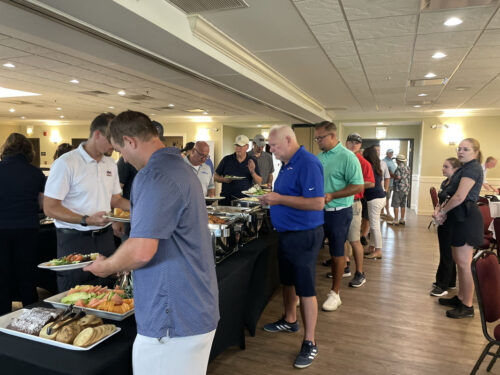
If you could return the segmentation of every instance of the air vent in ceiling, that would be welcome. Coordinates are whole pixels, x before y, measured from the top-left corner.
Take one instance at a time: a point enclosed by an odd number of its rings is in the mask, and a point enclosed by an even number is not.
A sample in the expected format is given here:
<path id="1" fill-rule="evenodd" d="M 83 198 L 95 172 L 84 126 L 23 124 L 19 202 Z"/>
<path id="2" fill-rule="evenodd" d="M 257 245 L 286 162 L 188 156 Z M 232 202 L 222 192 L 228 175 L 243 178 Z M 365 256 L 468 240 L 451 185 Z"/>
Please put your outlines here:
<path id="1" fill-rule="evenodd" d="M 496 5 L 498 2 L 498 0 L 463 0 L 459 1 L 441 0 L 421 0 L 421 11 L 435 11 L 451 9 L 465 8 L 469 7 L 486 6 Z"/>
<path id="2" fill-rule="evenodd" d="M 424 79 L 410 80 L 409 82 L 409 86 L 411 87 L 432 86 L 446 85 L 448 78 L 436 78 L 434 79 Z"/>
<path id="3" fill-rule="evenodd" d="M 330 111 L 344 111 L 348 109 L 345 107 L 328 107 L 326 108 L 325 109 L 325 110 Z"/>
<path id="4" fill-rule="evenodd" d="M 153 108 L 153 109 L 158 111 L 163 110 L 174 110 L 177 108 L 172 107 L 164 106 L 166 107 Z"/>
<path id="5" fill-rule="evenodd" d="M 108 93 L 97 90 L 93 90 L 95 91 L 86 91 L 78 92 L 81 94 L 92 96 L 109 95 Z"/>
<path id="6" fill-rule="evenodd" d="M 182 10 L 187 14 L 195 14 L 208 11 L 216 11 L 236 9 L 243 8 L 249 8 L 248 4 L 243 0 L 167 0 Z"/>

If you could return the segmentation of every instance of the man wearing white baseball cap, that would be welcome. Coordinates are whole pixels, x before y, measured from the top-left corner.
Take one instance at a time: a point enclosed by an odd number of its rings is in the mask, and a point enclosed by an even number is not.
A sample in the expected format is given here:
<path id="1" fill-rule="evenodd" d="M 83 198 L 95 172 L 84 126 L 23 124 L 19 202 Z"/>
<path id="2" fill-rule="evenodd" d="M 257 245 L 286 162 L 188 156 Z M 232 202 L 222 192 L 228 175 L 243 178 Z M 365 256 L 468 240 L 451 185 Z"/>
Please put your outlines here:
<path id="1" fill-rule="evenodd" d="M 215 181 L 222 183 L 222 189 L 221 196 L 226 198 L 218 203 L 221 205 L 230 205 L 231 201 L 235 199 L 244 197 L 242 191 L 247 190 L 255 183 L 260 185 L 262 181 L 256 159 L 248 155 L 247 151 L 249 147 L 249 138 L 244 135 L 238 135 L 235 140 L 234 144 L 235 148 L 235 153 L 225 156 L 218 165 L 214 175 Z"/>

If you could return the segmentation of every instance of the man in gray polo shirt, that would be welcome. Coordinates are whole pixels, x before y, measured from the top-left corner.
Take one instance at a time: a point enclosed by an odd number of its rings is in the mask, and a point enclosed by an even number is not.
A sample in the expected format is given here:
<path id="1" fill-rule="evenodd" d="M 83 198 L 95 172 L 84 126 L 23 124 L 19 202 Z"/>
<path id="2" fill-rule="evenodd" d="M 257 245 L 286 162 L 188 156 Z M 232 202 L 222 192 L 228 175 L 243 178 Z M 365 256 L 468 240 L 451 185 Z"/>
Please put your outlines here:
<path id="1" fill-rule="evenodd" d="M 210 150 L 209 146 L 206 142 L 202 141 L 197 141 L 194 146 L 188 153 L 184 159 L 187 164 L 191 167 L 193 171 L 197 176 L 201 184 L 204 196 L 213 197 L 215 196 L 215 188 L 212 171 L 209 165 L 206 164 L 206 160 L 208 159 Z"/>
<path id="2" fill-rule="evenodd" d="M 134 180 L 131 198 L 131 237 L 109 258 L 101 257 L 83 270 L 102 276 L 133 269 L 135 313 L 138 334 L 134 343 L 132 357 L 134 375 L 169 374 L 181 374 L 200 375 L 206 373 L 210 350 L 219 318 L 217 282 L 207 215 L 201 186 L 196 177 L 181 157 L 165 148 L 149 118 L 143 113 L 128 111 L 120 114 L 110 123 L 109 134 L 114 148 L 139 171 Z"/>
<path id="3" fill-rule="evenodd" d="M 274 167 L 272 155 L 270 153 L 263 151 L 266 145 L 265 136 L 259 134 L 254 137 L 253 142 L 253 146 L 252 150 L 248 152 L 248 155 L 254 157 L 257 161 L 260 172 L 262 179 L 262 185 L 272 186 Z"/>

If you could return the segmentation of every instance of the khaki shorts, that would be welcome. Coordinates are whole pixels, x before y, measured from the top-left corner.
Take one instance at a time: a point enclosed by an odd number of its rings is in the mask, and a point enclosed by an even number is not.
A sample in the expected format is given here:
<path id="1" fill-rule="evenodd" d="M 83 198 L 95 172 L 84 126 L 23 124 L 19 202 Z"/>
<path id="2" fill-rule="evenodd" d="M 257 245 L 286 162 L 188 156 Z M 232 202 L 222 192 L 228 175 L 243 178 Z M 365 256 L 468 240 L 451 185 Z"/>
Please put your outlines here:
<path id="1" fill-rule="evenodd" d="M 353 242 L 360 241 L 361 222 L 362 216 L 361 217 L 362 209 L 362 204 L 359 200 L 353 202 L 352 209 L 353 217 L 350 225 L 348 234 L 347 239 L 349 242 Z"/>

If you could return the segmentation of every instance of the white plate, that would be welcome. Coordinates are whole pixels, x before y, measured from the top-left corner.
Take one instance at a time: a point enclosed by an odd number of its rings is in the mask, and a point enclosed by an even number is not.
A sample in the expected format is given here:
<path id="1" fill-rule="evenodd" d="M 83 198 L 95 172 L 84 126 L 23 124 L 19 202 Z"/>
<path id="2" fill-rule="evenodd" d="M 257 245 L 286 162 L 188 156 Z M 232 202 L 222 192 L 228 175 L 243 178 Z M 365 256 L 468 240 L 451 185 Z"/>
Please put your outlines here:
<path id="1" fill-rule="evenodd" d="M 225 197 L 219 196 L 217 197 L 205 197 L 204 196 L 205 200 L 209 201 L 213 201 L 225 199 Z"/>
<path id="2" fill-rule="evenodd" d="M 233 181 L 234 180 L 242 180 L 247 178 L 243 176 L 232 176 L 230 177 L 228 176 L 223 177 L 229 179 Z"/>
<path id="3" fill-rule="evenodd" d="M 126 223 L 130 223 L 130 218 L 126 218 L 116 217 L 108 215 L 103 215 L 103 219 L 104 218 L 108 219 L 112 221 Z"/>
<path id="4" fill-rule="evenodd" d="M 10 323 L 13 318 L 17 317 L 23 313 L 25 309 L 21 309 L 14 312 L 5 315 L 0 317 L 0 332 L 38 342 L 45 344 L 54 346 L 70 350 L 81 351 L 86 351 L 90 350 L 97 345 L 104 341 L 108 339 L 112 336 L 121 331 L 121 327 L 116 327 L 115 331 L 92 345 L 87 347 L 80 347 L 40 337 L 12 330 L 6 328 Z"/>
<path id="5" fill-rule="evenodd" d="M 66 271 L 83 268 L 84 267 L 93 263 L 93 260 L 90 261 L 82 262 L 74 264 L 63 265 L 55 266 L 51 266 L 47 265 L 51 262 L 44 262 L 38 265 L 38 268 L 51 270 L 56 271 Z"/>
<path id="6" fill-rule="evenodd" d="M 115 313 L 86 307 L 72 306 L 74 311 L 82 310 L 90 314 L 106 319 L 118 321 L 121 321 L 130 316 L 134 314 L 134 309 L 132 309 L 123 314 Z M 69 305 L 61 302 L 61 299 L 67 295 L 67 291 L 48 298 L 43 301 L 46 302 L 57 308 L 61 308 L 66 309 Z"/>
<path id="7" fill-rule="evenodd" d="M 258 198 L 263 196 L 266 194 L 260 194 L 250 193 L 247 191 L 242 191 L 242 194 L 246 195 L 246 196 L 254 198 Z"/>

